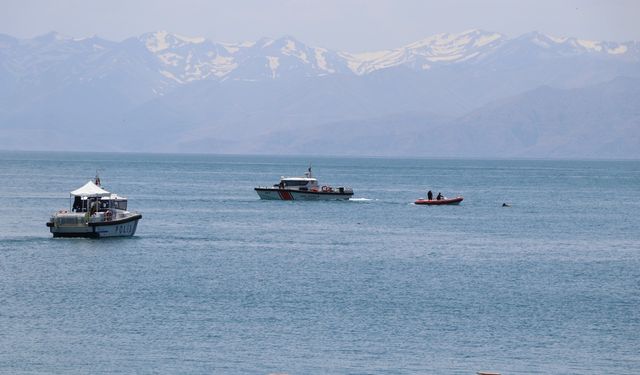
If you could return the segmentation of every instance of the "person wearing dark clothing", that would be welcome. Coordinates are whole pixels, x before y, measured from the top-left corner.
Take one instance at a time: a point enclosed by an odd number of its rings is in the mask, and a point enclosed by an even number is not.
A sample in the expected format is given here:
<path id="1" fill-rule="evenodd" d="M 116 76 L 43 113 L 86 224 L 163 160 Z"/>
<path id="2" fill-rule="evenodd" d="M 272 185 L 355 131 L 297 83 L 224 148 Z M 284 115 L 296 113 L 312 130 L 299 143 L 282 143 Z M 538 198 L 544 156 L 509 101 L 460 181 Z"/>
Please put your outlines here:
<path id="1" fill-rule="evenodd" d="M 72 211 L 75 212 L 81 212 L 82 210 L 82 202 L 81 197 L 77 196 L 75 196 L 74 199 L 73 207 Z"/>
<path id="2" fill-rule="evenodd" d="M 441 200 L 443 199 L 443 195 L 439 192 L 436 198 L 436 200 Z"/>
<path id="3" fill-rule="evenodd" d="M 433 194 L 431 190 L 429 190 L 427 194 L 427 198 L 428 200 L 432 200 L 433 198 Z"/>

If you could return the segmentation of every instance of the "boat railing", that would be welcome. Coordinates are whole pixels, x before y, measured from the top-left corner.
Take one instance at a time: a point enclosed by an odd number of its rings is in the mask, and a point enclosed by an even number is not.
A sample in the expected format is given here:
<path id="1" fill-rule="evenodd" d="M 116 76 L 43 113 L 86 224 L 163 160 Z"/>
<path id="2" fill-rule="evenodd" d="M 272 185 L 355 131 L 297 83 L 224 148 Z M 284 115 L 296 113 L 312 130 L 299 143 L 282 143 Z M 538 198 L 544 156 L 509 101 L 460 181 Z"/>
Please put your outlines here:
<path id="1" fill-rule="evenodd" d="M 85 215 L 71 214 L 64 214 L 62 215 L 57 215 L 52 218 L 55 226 L 82 226 L 86 225 L 87 221 Z"/>
<path id="2" fill-rule="evenodd" d="M 101 211 L 92 215 L 87 212 L 81 213 L 63 212 L 59 212 L 51 216 L 51 221 L 56 226 L 84 226 L 90 223 L 94 223 L 107 222 L 126 218 L 138 214 L 138 212 L 132 212 L 116 210 L 112 210 L 112 214 L 108 214 L 109 211 Z"/>

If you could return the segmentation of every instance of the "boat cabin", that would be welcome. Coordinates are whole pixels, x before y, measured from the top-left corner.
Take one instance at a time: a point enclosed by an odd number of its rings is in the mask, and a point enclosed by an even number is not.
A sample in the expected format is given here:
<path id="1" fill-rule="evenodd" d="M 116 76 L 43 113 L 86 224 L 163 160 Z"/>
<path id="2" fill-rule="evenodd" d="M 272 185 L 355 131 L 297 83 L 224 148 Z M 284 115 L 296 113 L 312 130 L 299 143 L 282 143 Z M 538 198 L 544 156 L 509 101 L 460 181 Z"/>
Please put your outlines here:
<path id="1" fill-rule="evenodd" d="M 278 187 L 282 189 L 289 189 L 305 191 L 307 190 L 310 191 L 318 189 L 318 184 L 317 179 L 313 178 L 299 177 L 281 177 L 280 183 L 273 186 Z"/>
<path id="2" fill-rule="evenodd" d="M 312 176 L 311 167 L 309 167 L 308 171 L 304 173 L 304 177 L 287 177 L 281 176 L 279 184 L 274 184 L 274 187 L 277 187 L 281 189 L 285 189 L 305 191 L 318 191 L 319 188 L 317 179 Z"/>
<path id="3" fill-rule="evenodd" d="M 71 192 L 70 205 L 71 212 L 77 212 L 81 213 L 94 211 L 103 212 L 111 209 L 126 210 L 127 208 L 127 198 L 116 195 L 118 194 L 111 193 L 103 189 L 90 180 L 89 182 L 82 187 Z"/>

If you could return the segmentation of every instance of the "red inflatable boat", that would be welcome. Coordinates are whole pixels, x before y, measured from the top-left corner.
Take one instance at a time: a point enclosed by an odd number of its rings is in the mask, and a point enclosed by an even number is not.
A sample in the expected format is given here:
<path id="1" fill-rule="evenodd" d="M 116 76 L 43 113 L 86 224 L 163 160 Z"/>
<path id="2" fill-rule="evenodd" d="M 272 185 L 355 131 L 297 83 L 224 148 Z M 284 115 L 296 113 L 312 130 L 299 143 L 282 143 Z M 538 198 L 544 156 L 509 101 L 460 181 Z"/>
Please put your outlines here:
<path id="1" fill-rule="evenodd" d="M 459 197 L 451 198 L 445 198 L 438 200 L 434 199 L 430 200 L 426 199 L 417 199 L 414 203 L 417 205 L 456 205 L 463 201 L 463 197 L 461 196 L 457 196 Z"/>

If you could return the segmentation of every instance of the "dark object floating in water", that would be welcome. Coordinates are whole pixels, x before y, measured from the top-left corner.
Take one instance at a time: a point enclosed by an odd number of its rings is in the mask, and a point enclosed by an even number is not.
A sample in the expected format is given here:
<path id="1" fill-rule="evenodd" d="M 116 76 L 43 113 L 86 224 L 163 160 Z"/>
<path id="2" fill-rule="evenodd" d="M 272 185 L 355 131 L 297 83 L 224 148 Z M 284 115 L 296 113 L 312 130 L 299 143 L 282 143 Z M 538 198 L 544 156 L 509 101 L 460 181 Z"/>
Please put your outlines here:
<path id="1" fill-rule="evenodd" d="M 503 202 L 502 207 L 511 207 L 511 204 L 504 203 Z"/>

